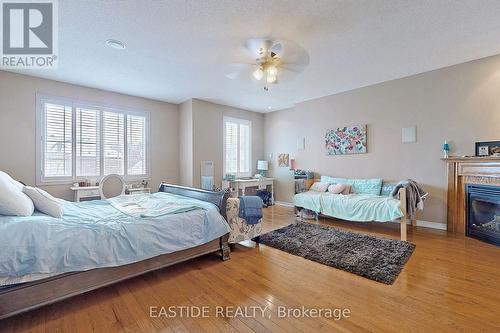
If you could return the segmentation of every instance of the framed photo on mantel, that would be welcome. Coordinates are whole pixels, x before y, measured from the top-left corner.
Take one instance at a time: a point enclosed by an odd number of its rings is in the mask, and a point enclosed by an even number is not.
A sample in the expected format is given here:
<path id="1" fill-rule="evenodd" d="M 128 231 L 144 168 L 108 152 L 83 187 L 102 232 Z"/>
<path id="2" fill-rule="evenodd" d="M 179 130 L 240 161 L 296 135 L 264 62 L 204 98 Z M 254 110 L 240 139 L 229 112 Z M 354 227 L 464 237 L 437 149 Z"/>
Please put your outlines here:
<path id="1" fill-rule="evenodd" d="M 475 145 L 475 156 L 482 157 L 487 156 L 491 156 L 500 157 L 500 141 L 489 141 L 487 142 L 476 142 Z"/>

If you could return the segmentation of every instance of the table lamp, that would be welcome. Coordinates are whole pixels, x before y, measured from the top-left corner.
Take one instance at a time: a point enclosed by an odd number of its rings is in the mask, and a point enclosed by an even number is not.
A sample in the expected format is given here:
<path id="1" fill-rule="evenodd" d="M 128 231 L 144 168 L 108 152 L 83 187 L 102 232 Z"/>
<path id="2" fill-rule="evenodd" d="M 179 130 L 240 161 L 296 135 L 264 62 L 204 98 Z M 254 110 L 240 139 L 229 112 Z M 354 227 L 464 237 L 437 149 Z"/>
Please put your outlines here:
<path id="1" fill-rule="evenodd" d="M 262 177 L 265 177 L 266 173 L 266 172 L 268 169 L 268 161 L 262 160 L 258 160 L 257 163 L 257 169 Z"/>

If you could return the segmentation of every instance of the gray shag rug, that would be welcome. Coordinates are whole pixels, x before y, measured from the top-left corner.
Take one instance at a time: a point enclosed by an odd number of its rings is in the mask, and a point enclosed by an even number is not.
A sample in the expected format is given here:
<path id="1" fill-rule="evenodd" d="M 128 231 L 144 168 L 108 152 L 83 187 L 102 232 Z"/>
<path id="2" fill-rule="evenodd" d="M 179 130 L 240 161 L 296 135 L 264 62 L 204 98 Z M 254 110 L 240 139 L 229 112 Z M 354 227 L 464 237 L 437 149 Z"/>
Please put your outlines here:
<path id="1" fill-rule="evenodd" d="M 307 223 L 298 222 L 262 235 L 253 241 L 273 247 L 294 255 L 298 256 L 365 277 L 386 284 L 393 284 L 405 264 L 415 249 L 415 245 L 408 242 L 361 234 L 333 227 Z"/>

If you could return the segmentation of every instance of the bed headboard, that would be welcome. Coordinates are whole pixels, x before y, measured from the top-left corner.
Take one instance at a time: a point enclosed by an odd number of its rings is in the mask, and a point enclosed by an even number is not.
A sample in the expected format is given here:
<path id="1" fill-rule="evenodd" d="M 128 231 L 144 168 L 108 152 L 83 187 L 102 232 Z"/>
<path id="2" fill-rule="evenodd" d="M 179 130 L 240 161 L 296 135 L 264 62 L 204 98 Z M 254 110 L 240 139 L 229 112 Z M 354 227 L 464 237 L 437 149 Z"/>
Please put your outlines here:
<path id="1" fill-rule="evenodd" d="M 159 187 L 159 192 L 164 192 L 179 195 L 185 196 L 191 198 L 204 201 L 209 202 L 217 206 L 221 215 L 227 220 L 226 209 L 229 193 L 225 191 L 216 192 L 194 188 L 176 185 L 161 183 Z"/>

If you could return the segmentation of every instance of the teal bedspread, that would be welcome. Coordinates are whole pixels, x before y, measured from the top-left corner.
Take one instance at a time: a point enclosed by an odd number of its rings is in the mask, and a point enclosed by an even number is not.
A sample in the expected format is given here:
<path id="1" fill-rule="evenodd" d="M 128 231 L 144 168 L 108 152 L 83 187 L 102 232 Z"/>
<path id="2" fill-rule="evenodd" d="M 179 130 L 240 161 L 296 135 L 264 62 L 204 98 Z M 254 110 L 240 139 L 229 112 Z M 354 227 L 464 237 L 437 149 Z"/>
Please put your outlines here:
<path id="1" fill-rule="evenodd" d="M 400 206 L 399 200 L 389 197 L 370 194 L 354 194 L 346 195 L 310 191 L 296 194 L 294 198 L 294 202 L 295 206 L 301 207 L 330 216 L 345 220 L 365 222 L 372 221 L 385 222 L 394 220 L 403 216 Z"/>
<path id="2" fill-rule="evenodd" d="M 204 244 L 229 232 L 230 227 L 213 204 L 185 197 L 161 192 L 115 199 L 113 203 L 135 203 L 144 208 L 125 212 L 114 207 L 110 200 L 99 200 L 76 203 L 65 201 L 63 218 L 58 219 L 38 212 L 28 217 L 0 216 L 0 286 L 32 281 L 68 272 L 81 271 L 97 268 L 119 266 L 178 251 Z"/>

